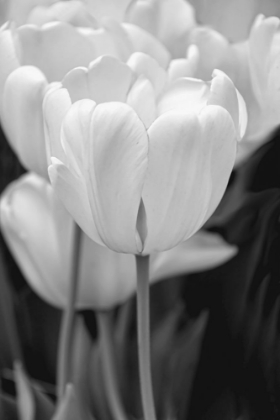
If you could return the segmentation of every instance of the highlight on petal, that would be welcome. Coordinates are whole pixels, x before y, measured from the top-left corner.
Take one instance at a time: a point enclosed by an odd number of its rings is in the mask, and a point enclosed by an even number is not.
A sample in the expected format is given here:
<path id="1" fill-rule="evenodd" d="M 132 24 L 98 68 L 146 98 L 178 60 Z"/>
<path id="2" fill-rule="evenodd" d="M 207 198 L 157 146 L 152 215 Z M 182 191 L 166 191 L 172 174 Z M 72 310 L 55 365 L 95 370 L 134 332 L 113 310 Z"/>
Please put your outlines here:
<path id="1" fill-rule="evenodd" d="M 127 99 L 127 104 L 131 106 L 135 110 L 137 114 L 144 124 L 147 129 L 156 118 L 156 106 L 155 93 L 152 85 L 150 81 L 143 76 L 139 76 L 139 77 L 133 85 L 129 92 Z"/>
<path id="2" fill-rule="evenodd" d="M 161 115 L 168 111 L 175 110 L 189 112 L 198 111 L 204 107 L 207 103 L 209 92 L 209 84 L 201 80 L 189 78 L 181 78 L 172 83 L 171 83 L 159 99 L 158 104 L 158 115 Z"/>
<path id="3" fill-rule="evenodd" d="M 52 164 L 49 168 L 49 176 L 53 187 L 66 208 L 79 226 L 90 238 L 101 245 L 104 245 L 96 229 L 89 202 L 87 190 L 83 178 L 71 172 L 62 162 L 55 158 L 52 158 Z"/>
<path id="4" fill-rule="evenodd" d="M 61 307 L 63 301 L 60 297 L 64 295 L 60 288 L 61 284 L 58 279 L 67 281 L 67 270 L 65 270 L 65 260 L 63 257 L 62 249 L 57 240 L 58 232 L 62 233 L 62 231 L 58 231 L 56 226 L 52 217 L 52 212 L 54 204 L 51 185 L 35 174 L 27 174 L 10 184 L 3 193 L 1 198 L 0 207 L 1 216 L 0 219 L 2 232 L 9 247 L 27 281 L 39 296 L 48 302 Z M 64 249 L 68 248 L 69 241 L 65 237 Z M 66 219 L 68 215 L 64 209 Z"/>
<path id="5" fill-rule="evenodd" d="M 165 70 L 161 67 L 155 59 L 151 57 L 146 54 L 140 52 L 136 52 L 132 54 L 127 63 L 127 64 L 138 76 L 143 75 L 148 79 L 149 79 L 153 86 L 156 94 L 157 95 L 162 91 L 165 85 L 167 77 Z"/>
<path id="6" fill-rule="evenodd" d="M 154 58 L 158 62 L 161 67 L 166 68 L 170 60 L 170 54 L 166 48 L 153 36 L 139 27 L 135 25 L 128 23 L 123 23 L 122 25 L 126 32 L 129 38 L 132 43 L 134 51 L 142 52 Z"/>
<path id="7" fill-rule="evenodd" d="M 44 177 L 48 178 L 47 173 L 47 162 L 42 109 L 42 103 L 47 82 L 43 73 L 35 67 L 29 66 L 22 66 L 12 72 L 7 79 L 4 89 L 3 96 L 3 125 L 8 138 L 24 167 L 35 172 Z"/>
<path id="8" fill-rule="evenodd" d="M 56 88 L 46 93 L 43 104 L 43 109 L 45 128 L 45 134 L 47 150 L 47 155 L 48 163 L 51 164 L 51 157 L 55 157 L 65 164 L 67 165 L 67 156 L 66 156 L 61 143 L 61 132 L 62 122 L 67 112 L 70 108 L 72 104 L 71 99 L 67 90 L 59 88 Z"/>
<path id="9" fill-rule="evenodd" d="M 88 152 L 89 142 L 89 126 L 91 117 L 96 105 L 96 103 L 89 99 L 85 99 L 74 103 L 66 114 L 63 121 L 61 129 L 61 143 L 67 157 L 68 167 L 79 176 L 82 175 L 85 170 L 86 158 Z"/>
<path id="10" fill-rule="evenodd" d="M 200 226 L 207 212 L 211 191 L 210 161 L 212 144 L 202 133 L 199 119 L 194 113 L 178 112 L 171 112 L 164 114 L 155 121 L 148 130 L 149 141 L 148 168 L 142 195 L 147 217 L 147 229 L 148 233 L 144 248 L 144 254 L 148 254 L 154 251 L 162 251 L 172 248 L 182 241 L 186 235 L 191 236 Z"/>
<path id="11" fill-rule="evenodd" d="M 117 59 L 109 56 L 101 56 L 90 64 L 88 74 L 88 82 L 90 98 L 94 100 L 97 103 L 117 101 L 120 102 L 125 102 L 127 93 L 131 84 L 132 78 L 132 72 L 128 66 Z"/>
<path id="12" fill-rule="evenodd" d="M 118 252 L 131 253 L 138 253 L 142 251 L 142 244 L 136 229 L 137 218 L 140 204 L 142 190 L 147 167 L 148 141 L 146 130 L 143 124 L 135 112 L 127 104 L 111 102 L 97 105 L 91 119 L 90 144 L 87 169 L 88 173 L 87 188 L 89 195 L 92 210 L 98 231 L 103 241 L 109 248 Z"/>
<path id="13" fill-rule="evenodd" d="M 208 232 L 200 230 L 186 241 L 167 251 L 151 255 L 151 281 L 153 282 L 178 275 L 183 275 L 189 273 L 193 273 L 211 269 L 223 264 L 235 256 L 237 252 L 237 247 L 226 243 L 218 234 Z"/>
<path id="14" fill-rule="evenodd" d="M 82 66 L 87 66 L 96 56 L 94 45 L 90 39 L 79 32 L 77 29 L 66 23 L 60 22 L 52 22 L 42 26 L 41 28 L 31 25 L 24 25 L 18 29 L 18 37 L 22 52 L 21 60 L 23 65 L 33 65 L 41 69 L 44 73 L 49 82 L 56 81 L 60 81 L 68 71 L 75 67 Z"/>

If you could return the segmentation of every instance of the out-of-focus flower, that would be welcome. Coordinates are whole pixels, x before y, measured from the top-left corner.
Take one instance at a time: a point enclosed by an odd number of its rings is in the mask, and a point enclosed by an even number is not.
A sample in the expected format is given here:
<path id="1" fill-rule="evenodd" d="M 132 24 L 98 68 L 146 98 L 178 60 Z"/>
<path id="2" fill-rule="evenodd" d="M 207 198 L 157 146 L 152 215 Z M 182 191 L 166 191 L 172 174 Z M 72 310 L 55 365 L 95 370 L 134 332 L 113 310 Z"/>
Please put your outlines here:
<path id="1" fill-rule="evenodd" d="M 26 21 L 38 25 L 55 20 L 62 21 L 66 21 L 72 24 L 80 26 L 98 26 L 105 20 L 109 18 L 117 22 L 123 22 L 125 27 L 131 23 L 137 27 L 145 30 L 163 43 L 169 51 L 173 58 L 185 58 L 189 42 L 188 38 L 190 30 L 196 25 L 195 20 L 193 7 L 186 1 L 182 0 L 139 0 L 135 1 L 127 0 L 118 1 L 112 0 L 102 0 L 104 1 L 89 0 L 84 2 L 72 0 L 67 2 L 58 2 L 50 7 L 44 6 L 39 6 L 33 9 Z"/>
<path id="2" fill-rule="evenodd" d="M 0 24 L 2 24 L 6 21 L 11 20 L 15 22 L 16 24 L 20 25 L 26 22 L 27 17 L 33 8 L 38 5 L 49 5 L 55 2 L 57 0 L 0 0 Z"/>
<path id="3" fill-rule="evenodd" d="M 50 184 L 34 174 L 27 174 L 8 186 L 2 196 L 0 205 L 1 227 L 5 238 L 18 264 L 31 287 L 45 300 L 58 307 L 64 307 L 66 303 L 68 286 L 74 223 L 72 218 L 56 197 Z M 80 280 L 77 301 L 77 308 L 108 308 L 124 301 L 136 290 L 136 269 L 133 255 L 117 253 L 96 244 L 83 233 L 80 269 Z M 223 263 L 235 255 L 237 251 L 236 247 L 227 245 L 218 235 L 200 232 L 191 239 L 170 251 L 152 255 L 151 260 L 151 278 L 152 282 L 168 277 L 211 268 Z"/>
<path id="4" fill-rule="evenodd" d="M 52 161 L 49 171 L 52 183 L 69 212 L 86 233 L 94 240 L 118 252 L 151 254 L 151 252 L 167 250 L 187 239 L 197 231 L 214 211 L 223 195 L 235 160 L 237 141 L 244 132 L 246 125 L 246 111 L 230 79 L 224 73 L 216 72 L 211 83 L 180 77 L 161 91 L 161 69 L 146 56 L 137 54 L 127 65 L 111 57 L 101 57 L 91 64 L 90 69 L 73 69 L 63 81 L 64 88 L 53 89 L 45 97 L 44 111 Z M 134 72 L 141 75 L 135 80 Z"/>
<path id="5" fill-rule="evenodd" d="M 190 30 L 194 28 L 196 24 L 195 20 L 194 11 L 191 5 L 187 1 L 181 0 L 138 0 L 132 2 L 126 13 L 125 19 L 141 27 L 155 36 L 165 45 L 170 52 L 173 58 L 184 58 L 189 44 L 189 36 Z"/>
<path id="6" fill-rule="evenodd" d="M 229 75 L 245 100 L 248 112 L 248 126 L 243 140 L 239 145 L 237 163 L 241 162 L 245 159 L 264 142 L 268 140 L 270 135 L 280 122 L 280 102 L 279 91 L 280 77 L 279 72 L 280 42 L 278 29 L 279 25 L 279 19 L 275 17 L 265 19 L 263 16 L 259 16 L 252 27 L 250 35 L 248 40 L 240 43 L 232 44 L 223 36 L 212 29 L 201 27 L 195 29 L 192 34 L 192 40 L 198 48 L 198 58 L 196 62 L 196 77 L 207 78 L 215 68 L 219 68 Z"/>
<path id="7" fill-rule="evenodd" d="M 164 46 L 150 34 L 130 23 L 123 27 L 116 22 L 106 21 L 103 26 L 96 29 L 90 28 L 78 28 L 64 22 L 52 22 L 39 27 L 31 25 L 24 25 L 18 28 L 11 28 L 7 25 L 2 28 L 0 32 L 0 118 L 9 141 L 25 167 L 47 178 L 47 166 L 42 118 L 42 100 L 47 90 L 52 88 L 52 82 L 61 81 L 68 71 L 76 67 L 87 66 L 95 58 L 103 54 L 108 54 L 126 61 L 134 51 L 142 51 L 150 54 L 165 68 L 169 62 L 170 56 Z"/>
<path id="8" fill-rule="evenodd" d="M 279 0 L 213 0 L 209 1 L 203 0 L 190 0 L 195 9 L 196 19 L 200 24 L 207 25 L 218 31 L 226 37 L 232 42 L 235 42 L 247 39 L 249 35 L 252 24 L 258 14 L 263 14 L 267 16 L 280 16 L 280 4 Z"/>

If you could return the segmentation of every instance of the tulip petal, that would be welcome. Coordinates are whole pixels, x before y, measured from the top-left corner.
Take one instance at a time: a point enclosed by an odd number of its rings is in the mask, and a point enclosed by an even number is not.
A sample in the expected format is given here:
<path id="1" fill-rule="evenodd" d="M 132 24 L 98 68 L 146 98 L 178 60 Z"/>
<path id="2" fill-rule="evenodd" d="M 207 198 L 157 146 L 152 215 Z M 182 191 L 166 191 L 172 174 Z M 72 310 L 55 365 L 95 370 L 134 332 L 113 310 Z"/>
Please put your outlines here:
<path id="1" fill-rule="evenodd" d="M 127 104 L 131 106 L 135 110 L 137 114 L 144 124 L 147 129 L 156 118 L 156 110 L 155 93 L 150 81 L 146 79 L 141 75 L 136 81 L 132 87 L 128 95 L 127 100 Z"/>
<path id="2" fill-rule="evenodd" d="M 51 157 L 55 157 L 67 165 L 68 161 L 62 146 L 60 136 L 61 132 L 62 122 L 67 112 L 71 106 L 71 99 L 67 90 L 59 88 L 48 92 L 45 97 L 43 104 L 43 108 L 45 127 L 45 134 L 46 138 L 47 150 L 48 163 L 51 164 Z"/>
<path id="3" fill-rule="evenodd" d="M 104 246 L 100 246 L 84 235 L 82 244 L 80 282 L 79 291 L 77 300 L 80 307 L 85 307 L 99 309 L 107 309 L 123 302 L 136 290 L 136 270 L 135 259 L 132 254 L 127 254 L 117 253 Z"/>
<path id="4" fill-rule="evenodd" d="M 170 60 L 170 55 L 166 48 L 153 36 L 139 27 L 128 23 L 123 23 L 122 25 L 128 35 L 129 38 L 132 43 L 134 51 L 139 51 L 144 53 L 154 58 L 158 62 L 161 67 L 166 68 Z"/>
<path id="5" fill-rule="evenodd" d="M 163 94 L 159 100 L 158 107 L 158 114 L 161 115 L 167 112 L 175 109 L 186 112 L 198 111 L 204 107 L 207 103 L 208 96 L 209 92 L 209 84 L 204 82 L 200 80 L 188 78 L 183 78 L 177 80 L 170 85 Z"/>
<path id="6" fill-rule="evenodd" d="M 156 254 L 152 254 L 150 266 L 151 268 L 151 282 L 153 282 L 167 278 L 172 276 L 183 275 L 190 273 L 200 272 L 211 269 L 223 264 L 232 258 L 237 252 L 237 247 L 226 243 L 218 234 L 210 233 L 201 230 L 184 242 L 175 247 L 170 250 Z"/>
<path id="7" fill-rule="evenodd" d="M 60 288 L 64 275 L 67 277 L 67 270 L 65 270 L 65 261 L 61 252 L 62 249 L 57 242 L 57 230 L 52 217 L 53 197 L 51 185 L 34 174 L 28 174 L 23 176 L 18 180 L 9 185 L 2 195 L 0 207 L 1 213 L 1 227 L 6 240 L 15 258 L 27 281 L 39 296 L 53 305 L 61 306 L 63 301 L 64 291 Z M 65 242 L 64 247 L 68 248 L 68 242 Z"/>
<path id="8" fill-rule="evenodd" d="M 230 78 L 226 74 L 216 69 L 213 73 L 213 78 L 211 84 L 209 99 L 207 101 L 207 105 L 217 105 L 221 106 L 226 109 L 230 114 L 236 127 L 237 131 L 239 131 L 239 104 L 236 90 L 234 85 Z"/>
<path id="9" fill-rule="evenodd" d="M 12 31 L 5 28 L 5 26 L 0 29 L 0 59 L 1 63 L 0 70 L 0 117 L 2 114 L 2 97 L 5 83 L 8 76 L 12 71 L 19 67 L 20 64 Z"/>
<path id="10" fill-rule="evenodd" d="M 8 78 L 5 85 L 3 95 L 3 121 L 5 132 L 19 158 L 24 166 L 30 170 L 35 172 L 44 177 L 48 178 L 47 171 L 47 163 L 42 110 L 42 105 L 44 93 L 47 82 L 44 75 L 39 69 L 29 66 L 23 66 L 12 72 Z"/>
<path id="11" fill-rule="evenodd" d="M 149 145 L 148 168 L 142 195 L 147 217 L 147 229 L 148 233 L 143 252 L 147 254 L 155 251 L 162 251 L 172 248 L 182 241 L 187 235 L 191 236 L 200 226 L 206 214 L 211 193 L 210 159 L 211 153 L 211 142 L 203 136 L 198 117 L 194 114 L 169 112 L 164 114 L 156 120 L 148 130 L 150 141 Z"/>
<path id="12" fill-rule="evenodd" d="M 102 25 L 103 27 L 114 41 L 116 52 L 117 50 L 117 57 L 122 60 L 124 63 L 133 52 L 133 45 L 122 25 L 118 22 L 110 17 L 102 18 Z"/>
<path id="13" fill-rule="evenodd" d="M 160 67 L 156 60 L 146 54 L 140 52 L 136 52 L 132 54 L 127 63 L 128 65 L 138 76 L 143 75 L 148 79 L 149 79 L 153 86 L 156 94 L 157 95 L 162 91 L 164 86 L 166 82 L 166 77 L 167 79 L 166 73 L 162 67 Z"/>
<path id="14" fill-rule="evenodd" d="M 265 19 L 263 15 L 259 15 L 256 19 L 254 24 L 253 24 L 249 39 L 250 57 L 250 65 L 253 87 L 260 104 L 262 103 L 266 88 L 268 67 L 269 63 L 269 55 L 271 51 L 273 38 L 279 26 L 279 19 L 275 17 L 272 17 Z"/>
<path id="15" fill-rule="evenodd" d="M 79 226 L 80 226 L 82 230 L 96 242 L 103 246 L 103 243 L 96 229 L 89 202 L 85 183 L 82 178 L 73 173 L 61 162 L 57 158 L 52 158 L 52 164 L 49 168 L 49 176 L 53 187 L 66 208 Z"/>
<path id="16" fill-rule="evenodd" d="M 83 67 L 76 67 L 66 74 L 62 81 L 63 86 L 68 92 L 71 98 L 72 103 L 73 103 L 79 100 L 89 98 L 88 79 L 88 69 Z"/>
<path id="17" fill-rule="evenodd" d="M 51 5 L 46 6 L 42 5 L 33 8 L 28 16 L 27 23 L 34 24 L 38 26 L 42 26 L 46 23 L 54 21 L 66 22 L 70 23 L 75 26 L 90 27 L 94 25 L 96 21 L 93 17 L 89 12 L 84 4 L 80 1 L 72 0 L 71 2 L 59 1 Z"/>
<path id="18" fill-rule="evenodd" d="M 132 80 L 132 72 L 128 66 L 117 59 L 109 56 L 100 57 L 90 64 L 88 74 L 88 82 L 90 97 L 93 100 L 97 103 L 117 101 L 122 102 L 126 102 L 126 96 Z"/>
<path id="19" fill-rule="evenodd" d="M 191 42 L 197 46 L 199 53 L 198 67 L 197 68 L 196 77 L 206 80 L 210 79 L 214 69 L 221 69 L 231 76 L 231 74 L 227 71 L 231 69 L 232 66 L 231 61 L 231 57 L 229 53 L 229 42 L 223 35 L 216 31 L 210 28 L 206 27 L 198 27 L 194 28 L 191 34 Z"/>
<path id="20" fill-rule="evenodd" d="M 188 49 L 187 58 L 180 58 L 172 60 L 169 65 L 168 70 L 168 76 L 169 82 L 172 82 L 179 78 L 184 77 L 194 77 L 198 66 L 199 58 L 199 51 L 196 45 L 191 45 Z"/>
<path id="21" fill-rule="evenodd" d="M 46 76 L 49 82 L 62 80 L 63 76 L 74 67 L 83 66 L 87 67 L 90 62 L 96 57 L 96 55 L 92 41 L 82 34 L 76 29 L 67 23 L 57 22 L 47 23 L 41 29 L 31 25 L 25 25 L 18 29 L 19 42 L 22 50 L 22 55 L 21 59 L 23 65 L 33 65 L 40 68 Z"/>
<path id="22" fill-rule="evenodd" d="M 103 17 L 110 16 L 119 21 L 122 21 L 124 17 L 126 10 L 130 4 L 131 0 L 118 0 L 117 2 L 114 0 L 88 0 L 87 3 L 89 9 L 95 18 L 100 19 Z"/>
<path id="23" fill-rule="evenodd" d="M 67 155 L 68 165 L 79 177 L 85 170 L 86 158 L 88 151 L 89 124 L 92 113 L 96 105 L 96 103 L 88 99 L 84 99 L 73 104 L 65 116 L 62 124 L 61 133 L 61 142 L 66 155 Z"/>
<path id="24" fill-rule="evenodd" d="M 139 253 L 142 249 L 142 244 L 136 230 L 136 226 L 141 196 L 147 165 L 148 141 L 145 127 L 132 108 L 125 104 L 112 102 L 104 104 L 97 105 L 91 119 L 90 147 L 87 171 L 89 175 L 88 184 L 91 206 L 99 233 L 103 241 L 109 248 L 118 252 Z"/>
<path id="25" fill-rule="evenodd" d="M 229 113 L 224 108 L 217 106 L 208 106 L 201 111 L 200 119 L 204 137 L 212 144 L 211 166 L 212 191 L 208 209 L 204 222 L 208 219 L 217 207 L 226 189 L 230 175 L 232 171 L 236 156 L 237 150 L 237 146 L 238 134 L 236 130 L 232 119 Z"/>

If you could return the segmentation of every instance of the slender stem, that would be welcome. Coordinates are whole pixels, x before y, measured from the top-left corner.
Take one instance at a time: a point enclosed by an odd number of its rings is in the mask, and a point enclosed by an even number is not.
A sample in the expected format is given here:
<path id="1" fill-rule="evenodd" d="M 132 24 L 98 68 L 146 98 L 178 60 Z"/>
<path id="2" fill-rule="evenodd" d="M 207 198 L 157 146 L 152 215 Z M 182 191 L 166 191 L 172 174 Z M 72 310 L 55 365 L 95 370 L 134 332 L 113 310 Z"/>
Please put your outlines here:
<path id="1" fill-rule="evenodd" d="M 82 232 L 79 226 L 75 224 L 74 233 L 72 255 L 72 263 L 70 275 L 70 281 L 67 300 L 67 305 L 64 311 L 61 326 L 58 356 L 58 369 L 57 373 L 58 395 L 60 400 L 62 399 L 64 394 L 67 383 L 71 380 L 71 360 L 72 356 L 71 352 L 74 328 L 75 306 L 75 302 L 78 288 L 79 266 L 80 258 L 81 244 Z"/>
<path id="2" fill-rule="evenodd" d="M 98 325 L 98 334 L 101 353 L 103 374 L 105 387 L 109 405 L 111 411 L 112 417 L 116 420 L 126 420 L 127 417 L 124 410 L 120 397 L 117 382 L 115 366 L 114 355 L 114 347 L 113 334 L 111 314 L 109 311 L 96 311 L 96 317 Z"/>
<path id="3" fill-rule="evenodd" d="M 140 384 L 142 401 L 144 416 L 144 420 L 156 420 L 152 386 L 150 359 L 150 321 L 149 298 L 149 256 L 141 257 L 143 256 L 136 256 L 137 276 L 137 319 L 138 341 L 139 364 L 140 378 Z"/>

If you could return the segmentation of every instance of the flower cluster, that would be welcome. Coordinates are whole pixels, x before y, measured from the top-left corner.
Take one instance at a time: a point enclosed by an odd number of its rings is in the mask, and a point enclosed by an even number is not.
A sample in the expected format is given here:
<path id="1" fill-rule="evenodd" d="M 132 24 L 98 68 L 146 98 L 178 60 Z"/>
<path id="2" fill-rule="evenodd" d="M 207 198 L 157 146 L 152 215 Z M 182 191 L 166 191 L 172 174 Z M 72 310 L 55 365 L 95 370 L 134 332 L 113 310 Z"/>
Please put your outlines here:
<path id="1" fill-rule="evenodd" d="M 137 290 L 140 375 L 144 420 L 155 420 L 149 364 L 149 341 L 147 331 L 149 308 L 147 285 L 173 276 L 201 271 L 221 265 L 237 254 L 237 247 L 226 243 L 218 234 L 200 229 L 216 220 L 226 220 L 236 207 L 235 199 L 242 197 L 243 188 L 237 189 L 218 207 L 226 191 L 233 170 L 241 171 L 255 151 L 270 139 L 280 122 L 280 53 L 279 18 L 256 15 L 267 10 L 251 1 L 237 32 L 241 1 L 225 6 L 228 2 L 215 1 L 215 7 L 198 0 L 119 0 L 24 1 L 19 9 L 17 0 L 4 5 L 3 14 L 7 20 L 0 29 L 0 122 L 8 141 L 27 173 L 6 188 L 0 200 L 1 228 L 5 239 L 27 281 L 39 296 L 50 304 L 64 309 L 67 315 L 59 361 L 58 385 L 62 398 L 70 395 L 66 383 L 71 381 L 69 347 L 75 309 L 92 309 L 96 310 L 101 342 L 105 349 L 104 381 L 112 412 L 119 412 L 116 418 L 124 418 L 118 395 L 114 395 L 115 381 L 110 354 L 107 358 L 106 330 L 100 314 L 126 302 Z M 279 13 L 278 6 L 271 4 L 272 13 Z"/>

